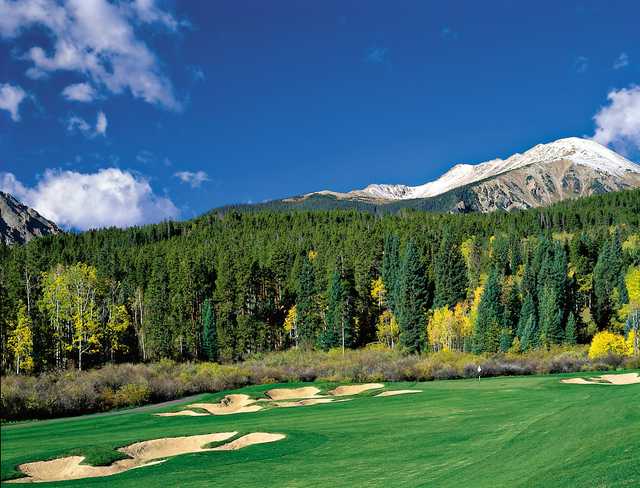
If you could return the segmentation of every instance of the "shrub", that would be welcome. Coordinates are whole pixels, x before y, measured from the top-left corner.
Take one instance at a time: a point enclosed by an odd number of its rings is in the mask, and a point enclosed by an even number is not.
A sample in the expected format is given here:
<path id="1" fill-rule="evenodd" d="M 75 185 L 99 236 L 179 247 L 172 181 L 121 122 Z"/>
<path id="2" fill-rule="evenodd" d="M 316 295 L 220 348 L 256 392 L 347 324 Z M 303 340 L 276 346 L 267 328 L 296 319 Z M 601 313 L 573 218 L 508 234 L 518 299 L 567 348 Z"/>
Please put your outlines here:
<path id="1" fill-rule="evenodd" d="M 593 338 L 589 350 L 589 358 L 594 359 L 602 358 L 613 354 L 614 355 L 624 356 L 626 354 L 627 350 L 624 337 L 620 335 L 607 331 L 603 331 L 597 333 Z"/>

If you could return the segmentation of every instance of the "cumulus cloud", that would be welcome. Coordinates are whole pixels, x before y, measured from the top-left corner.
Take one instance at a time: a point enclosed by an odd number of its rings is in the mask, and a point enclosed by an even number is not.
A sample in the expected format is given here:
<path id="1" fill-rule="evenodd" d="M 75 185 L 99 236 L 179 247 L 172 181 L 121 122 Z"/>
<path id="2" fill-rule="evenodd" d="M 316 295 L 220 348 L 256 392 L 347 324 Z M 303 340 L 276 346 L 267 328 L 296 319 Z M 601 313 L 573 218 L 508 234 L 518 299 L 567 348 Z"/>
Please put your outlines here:
<path id="1" fill-rule="evenodd" d="M 70 171 L 47 170 L 43 176 L 34 187 L 26 187 L 11 173 L 0 173 L 0 190 L 10 193 L 51 220 L 64 227 L 82 230 L 111 226 L 125 227 L 176 218 L 180 212 L 169 198 L 157 196 L 153 191 L 147 179 L 116 168 L 106 168 L 94 173 L 82 173 Z"/>
<path id="2" fill-rule="evenodd" d="M 193 188 L 200 187 L 203 182 L 210 181 L 207 173 L 203 171 L 192 172 L 188 171 L 180 171 L 182 172 L 177 172 L 173 175 L 180 179 L 183 183 L 187 183 Z"/>
<path id="3" fill-rule="evenodd" d="M 13 121 L 16 122 L 20 120 L 19 107 L 22 101 L 26 98 L 27 94 L 20 86 L 16 86 L 5 83 L 0 85 L 0 110 L 4 110 L 8 111 Z"/>
<path id="4" fill-rule="evenodd" d="M 66 122 L 67 131 L 71 133 L 80 133 L 89 138 L 95 137 L 99 135 L 106 136 L 106 132 L 108 124 L 106 116 L 103 111 L 98 111 L 95 126 L 91 125 L 84 119 L 78 116 L 74 115 L 68 118 Z"/>
<path id="5" fill-rule="evenodd" d="M 620 149 L 634 147 L 640 151 L 640 86 L 635 86 L 611 91 L 607 94 L 608 104 L 602 107 L 594 117 L 596 128 L 593 139 L 604 145 L 611 145 Z"/>
<path id="6" fill-rule="evenodd" d="M 33 46 L 20 56 L 32 64 L 26 74 L 36 80 L 56 71 L 69 71 L 83 75 L 95 86 L 107 92 L 119 94 L 127 90 L 135 97 L 172 110 L 179 110 L 181 105 L 174 96 L 172 84 L 163 72 L 155 55 L 137 35 L 136 27 L 146 24 L 158 24 L 174 32 L 180 24 L 172 15 L 158 8 L 153 0 L 137 0 L 133 2 L 111 2 L 107 0 L 68 0 L 63 3 L 58 0 L 0 0 L 0 37 L 11 39 L 18 37 L 28 28 L 41 27 L 47 31 L 51 40 L 51 46 Z"/>
<path id="7" fill-rule="evenodd" d="M 613 67 L 616 70 L 621 69 L 627 67 L 630 63 L 629 57 L 627 53 L 623 52 L 618 57 L 614 62 Z"/>
<path id="8" fill-rule="evenodd" d="M 78 83 L 67 86 L 62 92 L 63 97 L 71 101 L 86 102 L 90 102 L 96 99 L 97 95 L 95 90 L 90 84 L 86 83 Z"/>

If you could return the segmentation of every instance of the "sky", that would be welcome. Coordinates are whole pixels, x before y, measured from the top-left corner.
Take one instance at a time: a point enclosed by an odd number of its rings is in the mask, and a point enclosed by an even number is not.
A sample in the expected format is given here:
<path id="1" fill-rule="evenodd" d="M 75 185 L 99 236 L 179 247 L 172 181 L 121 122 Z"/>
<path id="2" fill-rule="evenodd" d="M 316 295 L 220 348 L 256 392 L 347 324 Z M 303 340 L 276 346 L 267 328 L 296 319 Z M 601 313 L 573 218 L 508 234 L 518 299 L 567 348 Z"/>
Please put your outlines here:
<path id="1" fill-rule="evenodd" d="M 68 229 L 144 224 L 169 218 L 188 219 L 225 204 L 259 202 L 326 189 L 346 191 L 375 183 L 421 184 L 435 179 L 456 163 L 476 163 L 521 152 L 537 144 L 571 136 L 594 138 L 636 161 L 640 161 L 640 3 L 636 1 L 402 1 L 292 1 L 30 0 L 0 0 L 0 189 L 9 192 Z"/>

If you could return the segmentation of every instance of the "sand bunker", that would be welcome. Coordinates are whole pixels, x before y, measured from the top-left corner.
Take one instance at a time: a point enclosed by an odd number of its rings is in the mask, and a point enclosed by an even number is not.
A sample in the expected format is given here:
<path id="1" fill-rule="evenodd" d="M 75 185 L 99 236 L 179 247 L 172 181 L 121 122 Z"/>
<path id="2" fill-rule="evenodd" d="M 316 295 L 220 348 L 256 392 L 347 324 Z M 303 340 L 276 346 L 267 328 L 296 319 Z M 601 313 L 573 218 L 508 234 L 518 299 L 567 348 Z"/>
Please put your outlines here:
<path id="1" fill-rule="evenodd" d="M 637 373 L 628 373 L 624 374 L 606 374 L 588 379 L 580 378 L 573 378 L 560 380 L 562 383 L 575 384 L 588 384 L 611 385 L 619 385 L 640 384 L 640 375 Z"/>
<path id="2" fill-rule="evenodd" d="M 348 385 L 340 386 L 328 392 L 334 396 L 341 396 L 356 395 L 368 390 L 384 388 L 384 385 L 379 383 L 367 383 L 369 384 L 352 385 Z"/>
<path id="3" fill-rule="evenodd" d="M 79 464 L 84 460 L 84 456 L 72 456 L 46 461 L 21 464 L 18 468 L 29 477 L 8 481 L 14 483 L 59 481 L 95 477 L 109 476 L 132 469 L 144 467 L 164 462 L 164 458 L 188 453 L 237 450 L 251 445 L 278 441 L 284 439 L 284 434 L 260 433 L 250 433 L 228 443 L 212 448 L 203 447 L 210 443 L 224 441 L 236 435 L 238 432 L 227 432 L 192 436 L 158 439 L 136 443 L 117 450 L 132 457 L 129 459 L 119 460 L 108 466 L 92 466 Z"/>
<path id="4" fill-rule="evenodd" d="M 198 403 L 189 405 L 189 407 L 203 409 L 214 415 L 226 415 L 240 413 L 246 413 L 260 411 L 262 407 L 254 404 L 257 402 L 248 395 L 242 394 L 232 394 L 224 397 L 220 402 L 215 404 L 209 403 Z"/>
<path id="5" fill-rule="evenodd" d="M 318 398 L 316 399 L 305 399 L 297 401 L 286 401 L 274 402 L 272 403 L 274 406 L 287 408 L 291 407 L 310 406 L 319 404 L 330 403 L 335 400 L 328 398 Z"/>
<path id="6" fill-rule="evenodd" d="M 420 390 L 392 390 L 388 391 L 385 391 L 374 396 L 377 397 L 384 397 L 395 396 L 400 395 L 418 393 L 422 391 Z"/>
<path id="7" fill-rule="evenodd" d="M 183 416 L 207 416 L 210 414 L 206 413 L 202 413 L 196 412 L 192 410 L 183 410 L 177 412 L 157 413 L 153 415 L 164 417 Z"/>
<path id="8" fill-rule="evenodd" d="M 318 397 L 318 393 L 320 393 L 320 389 L 313 387 L 300 387 L 302 388 L 288 389 L 284 388 L 272 389 L 265 392 L 266 395 L 272 400 L 282 400 L 299 399 L 314 398 Z"/>

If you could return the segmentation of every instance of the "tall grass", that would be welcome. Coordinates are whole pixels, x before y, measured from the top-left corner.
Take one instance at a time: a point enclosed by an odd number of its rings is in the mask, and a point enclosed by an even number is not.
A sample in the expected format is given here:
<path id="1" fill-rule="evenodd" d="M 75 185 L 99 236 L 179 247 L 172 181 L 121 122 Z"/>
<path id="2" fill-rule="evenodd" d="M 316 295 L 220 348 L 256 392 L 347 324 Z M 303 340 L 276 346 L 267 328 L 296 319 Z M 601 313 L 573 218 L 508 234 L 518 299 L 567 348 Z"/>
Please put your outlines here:
<path id="1" fill-rule="evenodd" d="M 441 352 L 419 355 L 407 355 L 400 352 L 379 347 L 345 351 L 335 350 L 327 352 L 294 350 L 255 356 L 244 362 L 235 364 L 197 363 L 178 363 L 168 360 L 145 364 L 112 364 L 89 371 L 60 371 L 44 373 L 37 377 L 9 375 L 1 377 L 1 420 L 14 420 L 68 416 L 108 410 L 179 398 L 191 394 L 227 390 L 253 384 L 322 381 L 351 382 L 402 381 L 425 381 L 477 377 L 477 367 L 481 366 L 483 376 L 521 375 L 615 369 L 621 367 L 638 368 L 639 360 L 612 356 L 594 361 L 588 359 L 586 347 L 578 346 L 572 348 L 556 348 L 549 351 L 541 350 L 523 354 L 475 355 L 469 353 Z"/>

